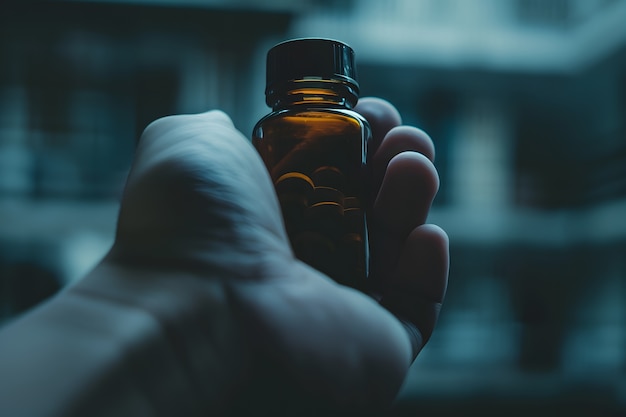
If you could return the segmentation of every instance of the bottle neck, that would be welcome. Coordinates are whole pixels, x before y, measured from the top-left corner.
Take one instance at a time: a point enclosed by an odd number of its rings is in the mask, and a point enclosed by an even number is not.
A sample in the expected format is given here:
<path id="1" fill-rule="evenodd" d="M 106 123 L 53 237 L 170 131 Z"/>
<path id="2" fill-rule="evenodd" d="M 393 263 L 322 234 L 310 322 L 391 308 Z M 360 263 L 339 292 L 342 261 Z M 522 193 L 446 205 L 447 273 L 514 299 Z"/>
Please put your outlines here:
<path id="1" fill-rule="evenodd" d="M 286 108 L 295 106 L 314 107 L 326 107 L 350 109 L 354 107 L 358 99 L 358 87 L 350 83 L 339 80 L 303 79 L 301 80 L 294 80 L 268 87 L 266 91 L 266 103 L 275 111 L 282 110 Z"/>

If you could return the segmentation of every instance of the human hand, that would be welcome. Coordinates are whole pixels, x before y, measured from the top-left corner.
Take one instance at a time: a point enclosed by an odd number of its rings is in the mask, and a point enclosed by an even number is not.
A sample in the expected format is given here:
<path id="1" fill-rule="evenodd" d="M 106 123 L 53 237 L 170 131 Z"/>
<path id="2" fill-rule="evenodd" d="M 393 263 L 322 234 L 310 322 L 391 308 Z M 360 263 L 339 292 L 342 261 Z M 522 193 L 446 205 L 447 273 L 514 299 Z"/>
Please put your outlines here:
<path id="1" fill-rule="evenodd" d="M 75 289 L 124 300 L 150 312 L 176 335 L 179 353 L 192 380 L 198 381 L 199 402 L 193 409 L 276 415 L 319 413 L 380 411 L 389 405 L 397 393 L 411 363 L 432 332 L 446 288 L 448 261 L 447 237 L 440 228 L 423 224 L 439 184 L 433 163 L 434 147 L 426 134 L 412 127 L 399 127 L 401 117 L 391 105 L 378 99 L 362 99 L 356 109 L 370 122 L 373 132 L 369 162 L 373 196 L 370 219 L 371 273 L 381 292 L 375 298 L 338 284 L 294 258 L 280 219 L 280 211 L 268 172 L 248 140 L 235 129 L 226 115 L 220 112 L 168 117 L 152 123 L 143 134 L 122 202 L 115 245 L 102 266 L 108 273 L 89 276 Z"/>

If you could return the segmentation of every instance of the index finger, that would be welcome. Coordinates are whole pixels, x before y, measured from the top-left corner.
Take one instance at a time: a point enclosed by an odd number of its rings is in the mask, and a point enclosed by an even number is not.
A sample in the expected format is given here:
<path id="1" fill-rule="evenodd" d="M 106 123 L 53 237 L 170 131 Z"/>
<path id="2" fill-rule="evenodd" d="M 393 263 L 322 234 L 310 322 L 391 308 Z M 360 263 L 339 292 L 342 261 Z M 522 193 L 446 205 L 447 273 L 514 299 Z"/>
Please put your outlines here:
<path id="1" fill-rule="evenodd" d="M 354 110 L 359 113 L 369 122 L 372 132 L 372 139 L 368 146 L 368 153 L 369 157 L 373 156 L 376 152 L 386 134 L 394 127 L 401 125 L 402 121 L 400 114 L 396 108 L 392 104 L 385 100 L 374 97 L 364 97 L 359 100 Z"/>

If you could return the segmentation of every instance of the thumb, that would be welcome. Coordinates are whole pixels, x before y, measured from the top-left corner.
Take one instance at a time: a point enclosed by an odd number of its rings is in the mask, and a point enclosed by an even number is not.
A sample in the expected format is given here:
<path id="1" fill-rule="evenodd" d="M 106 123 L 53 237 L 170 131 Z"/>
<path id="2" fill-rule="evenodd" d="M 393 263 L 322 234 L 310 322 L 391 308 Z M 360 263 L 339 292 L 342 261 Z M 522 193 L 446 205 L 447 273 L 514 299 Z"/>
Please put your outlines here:
<path id="1" fill-rule="evenodd" d="M 222 253 L 229 250 L 252 250 L 251 245 L 289 252 L 289 248 L 284 232 L 279 208 L 267 170 L 249 141 L 235 128 L 227 115 L 219 110 L 200 114 L 168 116 L 151 123 L 142 134 L 123 197 L 118 223 L 116 246 L 136 255 L 176 258 Z"/>

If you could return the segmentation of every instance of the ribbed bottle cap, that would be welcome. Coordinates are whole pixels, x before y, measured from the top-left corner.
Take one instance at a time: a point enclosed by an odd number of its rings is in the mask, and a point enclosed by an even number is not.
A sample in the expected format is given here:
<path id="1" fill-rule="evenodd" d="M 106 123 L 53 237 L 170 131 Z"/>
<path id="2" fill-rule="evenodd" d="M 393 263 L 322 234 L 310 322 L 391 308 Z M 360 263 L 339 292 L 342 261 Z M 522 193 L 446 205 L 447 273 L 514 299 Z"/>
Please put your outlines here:
<path id="1" fill-rule="evenodd" d="M 359 85 L 357 81 L 354 52 L 352 48 L 344 43 L 335 40 L 318 38 L 302 38 L 279 43 L 269 50 L 267 57 L 266 94 L 274 90 L 276 85 L 295 80 L 306 78 L 316 78 L 337 80 L 347 83 L 358 94 Z"/>

